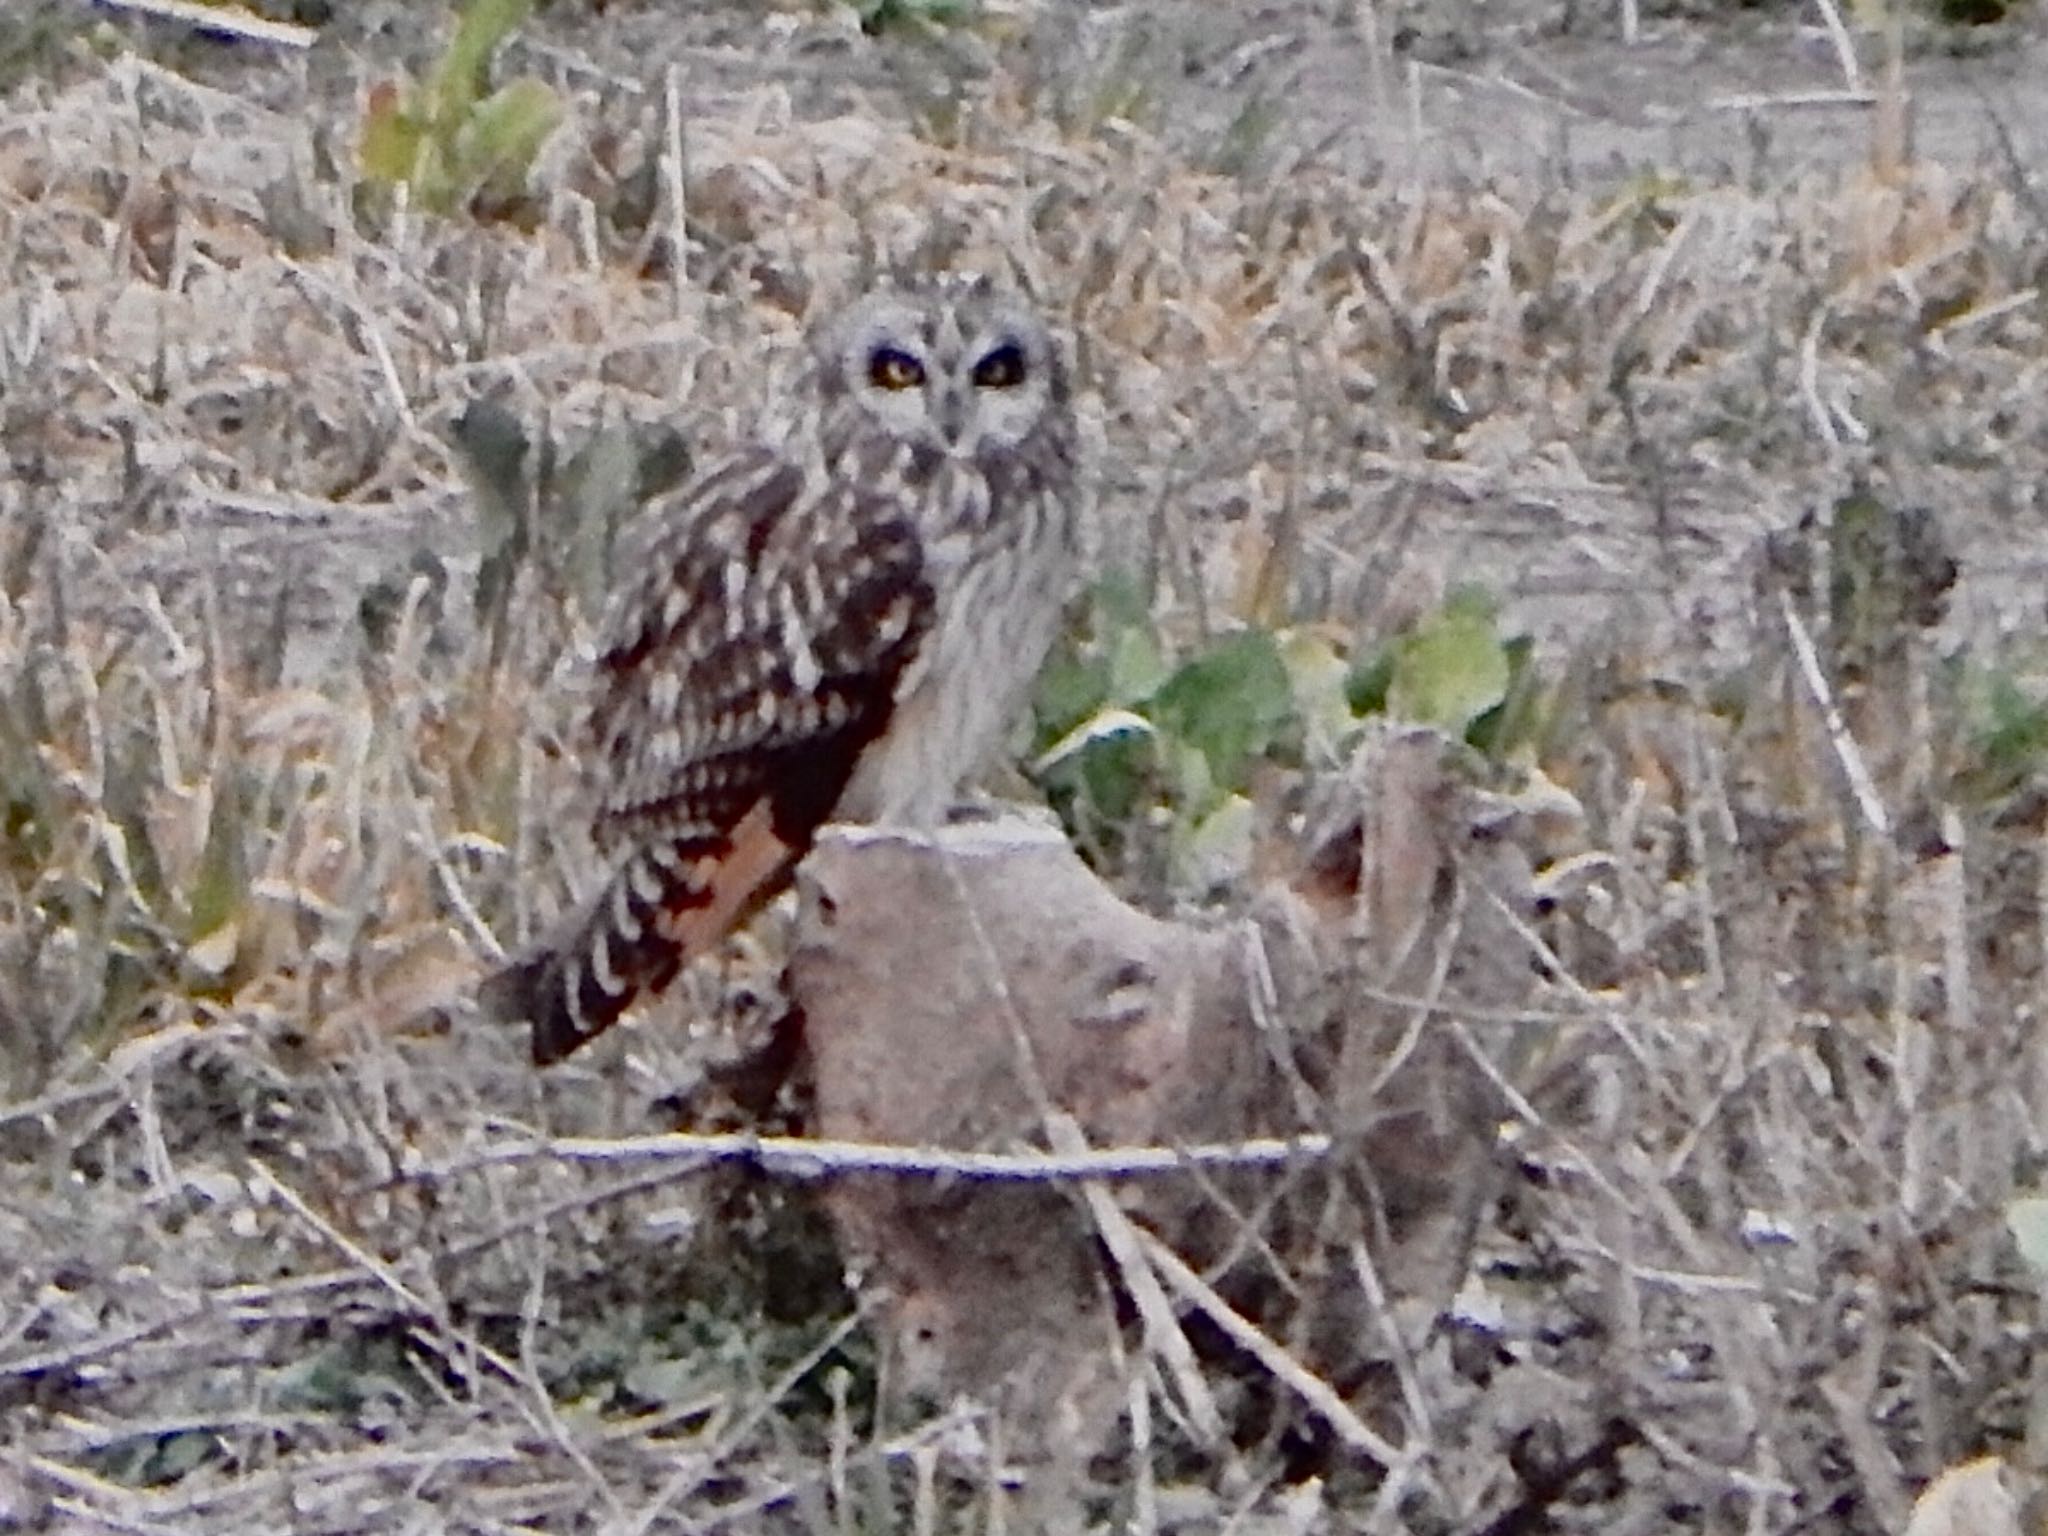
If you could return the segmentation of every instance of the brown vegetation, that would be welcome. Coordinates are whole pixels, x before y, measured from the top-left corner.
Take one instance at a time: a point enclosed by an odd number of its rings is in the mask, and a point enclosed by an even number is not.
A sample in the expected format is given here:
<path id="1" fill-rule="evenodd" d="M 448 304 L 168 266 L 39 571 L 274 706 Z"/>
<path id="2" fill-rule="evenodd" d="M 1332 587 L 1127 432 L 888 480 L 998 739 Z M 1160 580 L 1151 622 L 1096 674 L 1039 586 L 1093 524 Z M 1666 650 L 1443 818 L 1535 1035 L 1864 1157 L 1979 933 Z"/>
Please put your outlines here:
<path id="1" fill-rule="evenodd" d="M 772 919 L 620 1037 L 544 1078 L 464 1000 L 480 966 L 545 921 L 589 863 L 563 830 L 576 675 L 614 522 L 653 469 L 587 444 L 722 441 L 771 401 L 807 307 L 855 282 L 867 254 L 1010 263 L 1079 338 L 1108 559 L 1136 564 L 1169 655 L 1249 627 L 1310 638 L 1347 663 L 1477 579 L 1532 642 L 1541 700 L 1508 750 L 1469 754 L 1376 720 L 1339 740 L 1300 742 L 1245 790 L 1252 831 L 1199 881 L 1133 827 L 1102 864 L 1143 910 L 1256 944 L 1260 1103 L 1220 1134 L 1336 1137 L 1326 1155 L 1158 1181 L 1023 1181 L 1031 1211 L 1105 1249 L 1083 1307 L 1124 1352 L 1109 1451 L 1030 1518 L 1151 1530 L 1902 1530 L 1923 1482 L 1985 1454 L 2039 1502 L 2039 1278 L 2015 1253 L 2006 1211 L 2040 1179 L 2042 898 L 2037 561 L 2047 451 L 2039 195 L 2023 173 L 1882 160 L 1855 174 L 1716 183 L 1363 178 L 1238 127 L 1229 154 L 1193 155 L 1128 120 L 1115 77 L 1057 96 L 994 43 L 995 66 L 910 125 L 874 107 L 818 117 L 776 85 L 733 85 L 692 109 L 678 206 L 662 94 L 588 86 L 541 158 L 525 228 L 358 203 L 345 153 L 362 98 L 276 108 L 125 55 L 0 108 L 0 1042 L 0 1519 L 80 1530 L 991 1530 L 1008 1502 L 1001 1416 L 962 1401 L 921 1417 L 892 1396 L 810 1189 L 831 1165 L 765 1133 L 813 1107 L 718 1105 L 716 1064 L 757 1041 L 776 1014 L 787 918 Z M 496 494 L 529 541 L 499 600 L 483 577 L 507 533 L 476 507 Z M 997 1152 L 1071 1155 L 1039 1105 Z M 1085 1126 L 1094 1142 L 1201 1128 L 1143 1115 Z M 735 1136 L 641 1141 L 682 1121 Z"/>

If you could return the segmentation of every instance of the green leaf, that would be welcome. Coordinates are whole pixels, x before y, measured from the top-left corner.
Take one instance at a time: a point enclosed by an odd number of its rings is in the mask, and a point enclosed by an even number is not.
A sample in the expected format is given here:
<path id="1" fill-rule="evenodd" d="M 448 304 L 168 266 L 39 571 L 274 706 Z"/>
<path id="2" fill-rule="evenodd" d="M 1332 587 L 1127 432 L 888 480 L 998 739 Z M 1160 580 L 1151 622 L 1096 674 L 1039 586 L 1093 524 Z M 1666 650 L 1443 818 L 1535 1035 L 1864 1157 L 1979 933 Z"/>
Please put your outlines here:
<path id="1" fill-rule="evenodd" d="M 358 163 L 364 178 L 390 186 L 411 180 L 418 162 L 425 126 L 419 116 L 404 105 L 398 88 L 387 83 L 373 90 L 366 110 L 358 151 Z"/>
<path id="2" fill-rule="evenodd" d="M 206 955 L 236 941 L 230 925 L 243 913 L 249 884 L 244 841 L 245 808 L 234 768 L 223 766 L 215 784 L 207 837 L 192 889 L 186 895 L 186 941 Z M 227 967 L 209 962 L 205 968 L 215 974 Z M 210 937 L 217 941 L 210 951 L 204 944 Z"/>
<path id="3" fill-rule="evenodd" d="M 1164 744 L 1163 755 L 1172 796 L 1184 816 L 1205 814 L 1220 798 L 1216 775 L 1211 760 L 1204 749 L 1186 740 L 1172 740 Z"/>
<path id="4" fill-rule="evenodd" d="M 1043 668 L 1036 686 L 1034 709 L 1040 750 L 1046 751 L 1104 708 L 1109 699 L 1109 664 L 1101 655 L 1085 655 L 1063 646 Z"/>
<path id="5" fill-rule="evenodd" d="M 454 34 L 434 73 L 431 88 L 435 117 L 442 123 L 458 123 L 482 96 L 492 56 L 505 39 L 528 17 L 534 0 L 470 0 L 463 9 Z"/>
<path id="6" fill-rule="evenodd" d="M 1499 761 L 1533 742 L 1542 724 L 1543 689 L 1533 665 L 1534 647 L 1533 638 L 1522 634 L 1504 642 L 1503 649 L 1510 676 L 1502 702 L 1478 716 L 1464 734 L 1469 744 Z"/>
<path id="7" fill-rule="evenodd" d="M 1142 716 L 1127 709 L 1110 706 L 1096 711 L 1063 735 L 1039 756 L 1033 766 L 1035 772 L 1044 772 L 1087 751 L 1097 742 L 1127 736 L 1150 736 L 1155 733 L 1152 724 Z"/>
<path id="8" fill-rule="evenodd" d="M 1178 838 L 1174 851 L 1176 874 L 1182 885 L 1209 892 L 1238 882 L 1250 868 L 1256 817 L 1253 802 L 1245 796 L 1233 794 L 1225 796 Z"/>
<path id="9" fill-rule="evenodd" d="M 1291 692 L 1306 736 L 1306 749 L 1311 763 L 1333 763 L 1359 722 L 1349 699 L 1351 670 L 1334 639 L 1317 629 L 1303 629 L 1285 636 L 1281 652 L 1289 675 Z"/>
<path id="10" fill-rule="evenodd" d="M 1041 672 L 1033 700 L 1041 752 L 1108 707 L 1141 704 L 1165 679 L 1168 671 L 1155 636 L 1148 606 L 1136 578 L 1121 569 L 1105 573 L 1091 589 L 1084 635 L 1064 638 Z"/>
<path id="11" fill-rule="evenodd" d="M 2048 706 L 2038 702 L 2010 670 L 1960 666 L 1951 671 L 1951 685 L 1961 700 L 1967 736 L 1964 760 L 1954 772 L 1957 792 L 1974 801 L 1992 800 L 2015 791 L 2048 764 Z"/>
<path id="12" fill-rule="evenodd" d="M 1157 637 L 1149 627 L 1133 627 L 1118 629 L 1108 640 L 1106 680 L 1107 702 L 1134 706 L 1148 699 L 1167 681 L 1170 674 Z"/>
<path id="13" fill-rule="evenodd" d="M 1151 699 L 1149 713 L 1162 731 L 1204 754 L 1208 776 L 1221 788 L 1241 789 L 1251 760 L 1270 751 L 1297 720 L 1289 672 L 1272 633 L 1250 629 L 1233 636 L 1183 665 Z"/>
<path id="14" fill-rule="evenodd" d="M 1156 748 L 1154 737 L 1136 732 L 1121 732 L 1093 737 L 1078 756 L 1078 788 L 1091 809 L 1108 822 L 1123 823 L 1136 814 L 1140 805 L 1150 799 Z"/>
<path id="15" fill-rule="evenodd" d="M 1386 713 L 1397 665 L 1398 645 L 1388 643 L 1356 660 L 1345 678 L 1346 702 L 1353 713 L 1360 717 Z"/>
<path id="16" fill-rule="evenodd" d="M 518 199 L 539 150 L 564 116 L 563 103 L 551 88 L 538 79 L 520 78 L 487 95 L 491 56 L 532 10 L 532 0 L 468 0 L 446 49 L 424 86 L 403 87 L 387 81 L 373 89 L 365 112 L 357 159 L 369 188 L 409 187 L 413 206 L 438 213 L 452 212 L 460 201 L 480 197 L 492 204 Z"/>
<path id="17" fill-rule="evenodd" d="M 563 107 L 552 89 L 539 80 L 524 78 L 510 82 L 474 108 L 460 126 L 454 140 L 455 178 L 464 192 L 507 198 L 524 190 L 529 172 L 542 146 L 562 120 Z"/>
<path id="18" fill-rule="evenodd" d="M 1984 752 L 1993 762 L 2017 767 L 2029 761 L 2037 761 L 2048 746 L 2048 707 L 2031 698 L 2011 674 L 2000 670 L 1986 678 L 1983 703 L 1987 720 L 1982 742 Z"/>
<path id="19" fill-rule="evenodd" d="M 207 1431 L 181 1431 L 166 1436 L 160 1444 L 152 1466 L 152 1482 L 173 1483 L 220 1456 L 222 1446 L 217 1436 Z"/>
<path id="20" fill-rule="evenodd" d="M 1512 676 L 1507 651 L 1498 634 L 1492 601 L 1484 592 L 1467 587 L 1451 594 L 1440 610 L 1417 626 L 1398 646 L 1387 701 L 1390 714 L 1437 727 L 1461 738 L 1478 717 L 1503 703 Z"/>
<path id="21" fill-rule="evenodd" d="M 1115 568 L 1101 575 L 1089 596 L 1094 626 L 1097 635 L 1121 628 L 1152 628 L 1152 618 L 1148 596 L 1138 575 L 1124 568 Z"/>

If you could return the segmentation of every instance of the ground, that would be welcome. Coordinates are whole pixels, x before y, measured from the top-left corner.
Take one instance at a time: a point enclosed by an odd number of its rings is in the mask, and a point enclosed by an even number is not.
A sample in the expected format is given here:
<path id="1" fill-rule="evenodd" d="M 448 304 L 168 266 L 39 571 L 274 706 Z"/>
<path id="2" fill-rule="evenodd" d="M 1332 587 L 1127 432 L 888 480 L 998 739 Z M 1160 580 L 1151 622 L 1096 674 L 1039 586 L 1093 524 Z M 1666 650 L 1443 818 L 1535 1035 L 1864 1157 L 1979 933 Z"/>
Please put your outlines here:
<path id="1" fill-rule="evenodd" d="M 1902 14 L 1896 42 L 1876 8 L 1843 15 L 1852 81 L 1820 8 L 1646 9 L 1632 38 L 1608 7 L 991 3 L 978 18 L 862 31 L 850 7 L 553 4 L 499 53 L 495 77 L 545 81 L 566 110 L 522 193 L 443 215 L 359 179 L 354 147 L 380 86 L 430 71 L 444 43 L 413 6 L 343 5 L 305 55 L 39 4 L 16 13 L 56 32 L 0 104 L 0 654 L 0 905 L 0 1525 L 67 1530 L 958 1530 L 1889 1531 L 1941 1532 L 2039 1526 L 2038 1277 L 2017 1247 L 2043 1167 L 2041 570 L 2048 41 L 2027 11 L 1978 29 Z M 1006 1486 L 979 1410 L 891 1402 L 863 1296 L 778 1163 L 633 1142 L 671 1127 L 760 1129 L 705 1078 L 774 1009 L 779 917 L 617 1037 L 544 1076 L 466 1003 L 477 974 L 585 881 L 570 720 L 615 524 L 674 464 L 745 432 L 789 384 L 804 316 L 857 285 L 871 259 L 1007 266 L 1073 336 L 1104 563 L 1138 571 L 1145 644 L 1176 658 L 1251 632 L 1344 669 L 1477 582 L 1540 681 L 1522 728 L 1457 758 L 1460 843 L 1407 898 L 1446 946 L 1433 976 L 1383 955 L 1400 749 L 1363 689 L 1242 789 L 1267 834 L 1252 852 L 1146 864 L 1141 824 L 1090 851 L 1123 892 L 1164 916 L 1257 928 L 1299 1093 L 1273 1130 L 1337 1129 L 1362 1020 L 1392 1021 L 1399 1056 L 1506 1030 L 1463 1155 L 1491 1170 L 1471 1228 L 1412 1276 L 1374 1184 L 1408 1177 L 1392 1153 L 1274 1196 L 1206 1274 L 1256 1331 L 1250 1342 L 1177 1289 L 1187 1360 L 1130 1331 L 1153 1375 L 1105 1461 Z M 1495 859 L 1528 866 L 1505 926 L 1479 915 Z"/>

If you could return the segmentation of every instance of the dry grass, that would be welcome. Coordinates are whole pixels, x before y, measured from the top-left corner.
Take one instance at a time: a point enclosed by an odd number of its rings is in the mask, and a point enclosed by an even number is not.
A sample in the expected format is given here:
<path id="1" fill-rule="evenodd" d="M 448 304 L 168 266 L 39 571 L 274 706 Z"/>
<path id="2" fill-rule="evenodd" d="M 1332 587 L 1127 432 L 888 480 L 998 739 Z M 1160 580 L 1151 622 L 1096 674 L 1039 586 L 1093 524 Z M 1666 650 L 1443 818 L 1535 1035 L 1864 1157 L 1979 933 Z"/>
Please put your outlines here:
<path id="1" fill-rule="evenodd" d="M 1119 121 L 1057 123 L 1002 82 L 934 140 L 877 116 L 810 122 L 773 88 L 742 93 L 689 124 L 688 270 L 664 246 L 677 210 L 622 231 L 618 182 L 665 142 L 658 110 L 588 102 L 551 160 L 540 227 L 360 226 L 318 165 L 309 124 L 124 61 L 83 86 L 0 111 L 0 430 L 14 469 L 1 493 L 0 1018 L 0 1519 L 72 1530 L 996 1530 L 1010 1499 L 972 1412 L 892 1424 L 873 1413 L 875 1370 L 827 1248 L 745 1174 L 480 1156 L 525 1138 L 663 1130 L 737 1013 L 759 957 L 543 1081 L 462 1002 L 479 964 L 538 924 L 587 855 L 560 831 L 571 778 L 558 743 L 589 618 L 571 580 L 528 568 L 502 655 L 466 612 L 478 538 L 449 429 L 477 398 L 504 401 L 564 446 L 608 422 L 673 422 L 705 445 L 745 428 L 786 373 L 802 311 L 853 283 L 863 249 L 1008 258 L 1080 337 L 1108 551 L 1153 564 L 1168 630 L 1223 629 L 1277 564 L 1288 610 L 1373 633 L 1429 605 L 1451 576 L 1493 583 L 1574 693 L 1543 764 L 1585 807 L 1575 843 L 1614 862 L 1569 924 L 1538 1008 L 1549 1042 L 1514 1113 L 1522 1171 L 1477 1238 L 1458 1324 L 1388 1347 L 1399 1389 L 1353 1405 L 1407 1450 L 1394 1479 L 1285 1397 L 1247 1447 L 1194 1451 L 1162 1399 L 1134 1393 L 1136 1453 L 1098 1503 L 1137 1530 L 1899 1530 L 1920 1481 L 1970 1455 L 1999 1452 L 2038 1495 L 2036 1285 L 2010 1252 L 2001 1211 L 2042 1167 L 2040 811 L 2025 792 L 1966 793 L 1967 721 L 1938 654 L 2027 610 L 2048 467 L 2037 201 L 2018 177 L 1893 166 L 1831 184 L 1570 187 L 1203 172 Z M 1826 599 L 1759 575 L 1758 541 L 1855 488 L 1934 511 L 1966 574 L 1943 627 L 1903 632 L 1830 736 L 1783 615 L 1826 629 Z M 359 594 L 424 550 L 448 575 L 410 588 L 381 650 L 358 641 Z M 1222 1352 L 1205 1366 L 1239 1407 L 1273 1366 Z M 1843 773 L 1846 739 L 1899 828 L 1880 837 Z"/>

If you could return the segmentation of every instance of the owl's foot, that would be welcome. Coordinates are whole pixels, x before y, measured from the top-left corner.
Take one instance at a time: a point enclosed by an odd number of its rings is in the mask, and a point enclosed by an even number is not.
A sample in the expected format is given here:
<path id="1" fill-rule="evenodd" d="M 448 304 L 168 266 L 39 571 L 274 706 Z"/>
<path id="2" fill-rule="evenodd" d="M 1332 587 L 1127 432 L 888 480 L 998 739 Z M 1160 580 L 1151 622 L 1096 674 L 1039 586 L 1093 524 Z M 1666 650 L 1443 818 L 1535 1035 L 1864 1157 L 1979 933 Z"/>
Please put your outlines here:
<path id="1" fill-rule="evenodd" d="M 943 819 L 946 826 L 963 826 L 982 825 L 1008 819 L 1022 819 L 1057 827 L 1057 816 L 1044 803 L 1014 800 L 976 789 L 971 789 L 947 808 Z"/>

